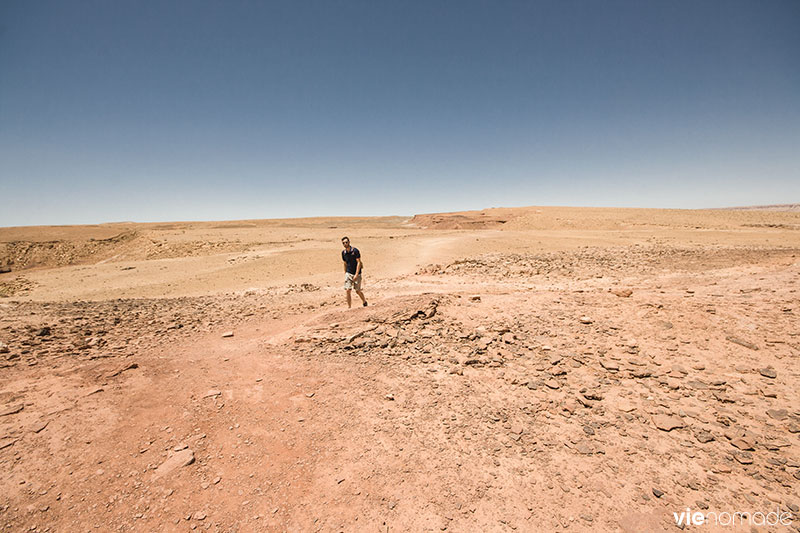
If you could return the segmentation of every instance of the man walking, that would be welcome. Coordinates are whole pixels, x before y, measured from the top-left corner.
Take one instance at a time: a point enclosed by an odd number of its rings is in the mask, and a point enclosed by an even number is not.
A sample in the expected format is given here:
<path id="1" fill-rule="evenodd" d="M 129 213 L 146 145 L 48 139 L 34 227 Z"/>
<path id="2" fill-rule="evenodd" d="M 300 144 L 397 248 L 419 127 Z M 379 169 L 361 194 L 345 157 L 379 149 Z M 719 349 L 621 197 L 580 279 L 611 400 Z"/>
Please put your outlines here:
<path id="1" fill-rule="evenodd" d="M 363 268 L 360 251 L 356 247 L 351 247 L 349 238 L 346 236 L 341 239 L 344 247 L 342 254 L 342 258 L 345 274 L 345 280 L 344 287 L 346 291 L 346 297 L 348 308 L 352 307 L 351 289 L 354 289 L 362 301 L 365 308 L 368 304 L 361 289 L 362 276 L 361 275 Z"/>

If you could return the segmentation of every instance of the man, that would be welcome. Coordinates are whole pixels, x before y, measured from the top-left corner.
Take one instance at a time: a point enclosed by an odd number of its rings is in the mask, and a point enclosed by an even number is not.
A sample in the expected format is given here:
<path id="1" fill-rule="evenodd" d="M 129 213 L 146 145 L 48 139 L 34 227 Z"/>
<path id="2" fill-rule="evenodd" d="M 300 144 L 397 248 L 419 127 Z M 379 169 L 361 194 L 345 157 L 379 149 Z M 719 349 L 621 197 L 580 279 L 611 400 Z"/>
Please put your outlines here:
<path id="1" fill-rule="evenodd" d="M 362 276 L 361 275 L 363 268 L 360 251 L 356 247 L 351 247 L 349 238 L 346 236 L 341 239 L 344 247 L 342 254 L 342 258 L 345 274 L 345 280 L 344 287 L 346 291 L 346 297 L 348 308 L 352 307 L 351 289 L 354 289 L 362 301 L 365 308 L 368 304 L 361 289 Z"/>

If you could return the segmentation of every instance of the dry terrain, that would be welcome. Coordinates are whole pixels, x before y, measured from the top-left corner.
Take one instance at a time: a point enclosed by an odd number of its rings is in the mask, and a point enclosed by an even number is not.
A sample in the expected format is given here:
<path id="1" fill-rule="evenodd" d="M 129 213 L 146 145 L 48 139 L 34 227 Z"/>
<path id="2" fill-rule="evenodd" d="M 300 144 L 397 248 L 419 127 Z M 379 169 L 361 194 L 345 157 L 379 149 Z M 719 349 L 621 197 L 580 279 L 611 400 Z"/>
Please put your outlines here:
<path id="1" fill-rule="evenodd" d="M 673 513 L 778 512 L 788 525 L 681 525 L 699 531 L 800 531 L 800 274 L 800 210 L 787 208 L 696 211 L 535 207 L 383 218 L 342 218 L 15 228 L 0 228 L 0 414 L 0 531 L 376 531 L 563 531 L 629 532 L 678 530 Z M 346 234 L 363 253 L 367 307 L 345 308 L 339 238 Z"/>

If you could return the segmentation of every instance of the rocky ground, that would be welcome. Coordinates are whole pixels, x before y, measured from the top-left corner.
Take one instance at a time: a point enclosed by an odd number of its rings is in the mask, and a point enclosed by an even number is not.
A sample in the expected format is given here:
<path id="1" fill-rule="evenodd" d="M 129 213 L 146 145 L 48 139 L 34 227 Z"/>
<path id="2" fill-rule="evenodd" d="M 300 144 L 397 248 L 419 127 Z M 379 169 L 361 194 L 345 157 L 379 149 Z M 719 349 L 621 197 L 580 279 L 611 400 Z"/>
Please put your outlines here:
<path id="1" fill-rule="evenodd" d="M 669 245 L 644 242 L 546 252 L 465 250 L 455 259 L 419 265 L 400 275 L 366 279 L 370 306 L 343 310 L 339 287 L 300 283 L 200 296 L 53 301 L 13 297 L 0 299 L 0 524 L 7 531 L 675 531 L 675 512 L 783 512 L 792 517 L 792 525 L 755 530 L 800 531 L 800 397 L 798 362 L 800 355 L 800 249 L 790 245 Z M 720 528 L 706 530 L 751 531 L 751 525 Z"/>

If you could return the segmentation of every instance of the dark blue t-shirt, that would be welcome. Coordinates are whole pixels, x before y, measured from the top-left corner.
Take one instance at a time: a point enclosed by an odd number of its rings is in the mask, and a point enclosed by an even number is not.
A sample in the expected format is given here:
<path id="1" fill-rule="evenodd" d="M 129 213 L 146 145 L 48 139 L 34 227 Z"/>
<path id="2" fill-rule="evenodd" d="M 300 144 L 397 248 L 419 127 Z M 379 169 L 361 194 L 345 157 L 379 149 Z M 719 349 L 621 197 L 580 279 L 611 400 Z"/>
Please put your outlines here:
<path id="1" fill-rule="evenodd" d="M 358 249 L 354 247 L 351 247 L 350 251 L 342 250 L 342 259 L 346 264 L 346 272 L 351 274 L 355 274 L 357 269 L 357 259 L 360 258 L 360 253 Z M 363 264 L 362 269 L 363 271 Z"/>

